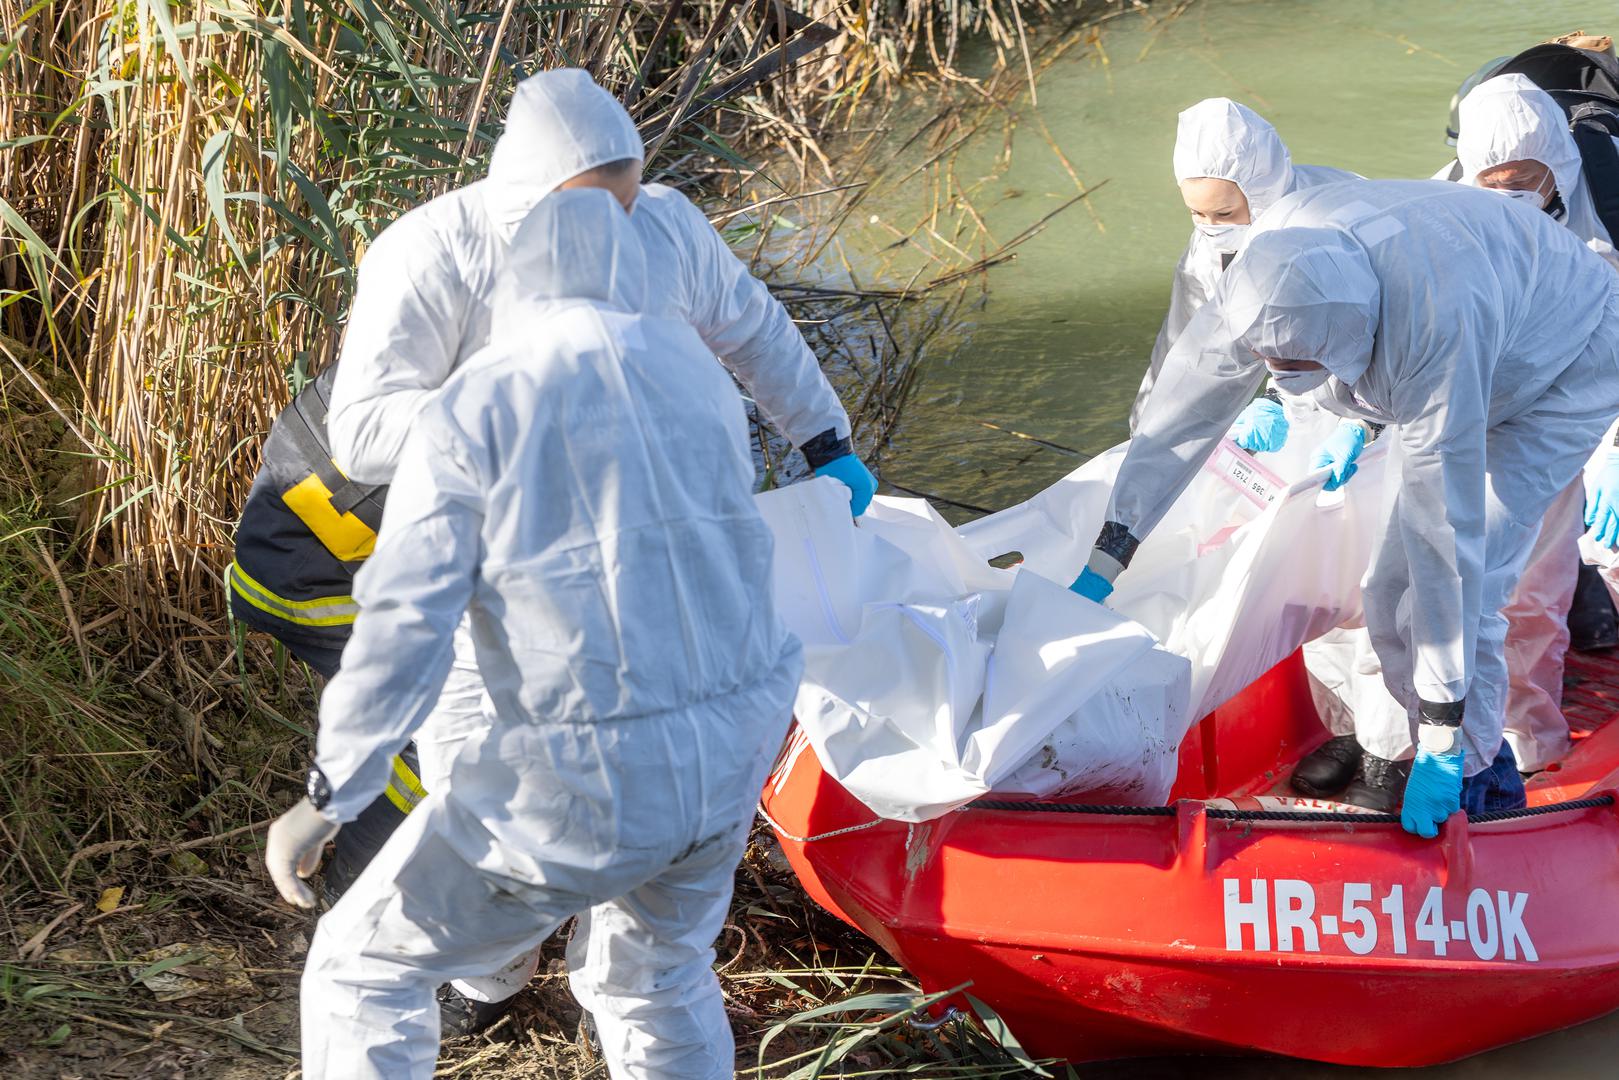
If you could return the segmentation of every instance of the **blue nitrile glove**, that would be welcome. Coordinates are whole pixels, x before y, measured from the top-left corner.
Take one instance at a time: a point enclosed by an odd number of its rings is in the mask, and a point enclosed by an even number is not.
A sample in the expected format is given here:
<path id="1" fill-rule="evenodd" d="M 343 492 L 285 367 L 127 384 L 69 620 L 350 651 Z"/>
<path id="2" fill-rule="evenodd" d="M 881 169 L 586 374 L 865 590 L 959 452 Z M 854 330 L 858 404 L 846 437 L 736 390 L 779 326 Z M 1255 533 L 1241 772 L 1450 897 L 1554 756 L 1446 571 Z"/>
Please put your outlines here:
<path id="1" fill-rule="evenodd" d="M 877 480 L 867 467 L 854 454 L 846 454 L 825 463 L 814 471 L 817 476 L 830 476 L 846 485 L 850 490 L 850 504 L 852 516 L 858 518 L 866 511 L 877 489 Z"/>
<path id="2" fill-rule="evenodd" d="M 1587 505 L 1585 515 L 1585 525 L 1592 530 L 1593 539 L 1602 546 L 1611 548 L 1619 546 L 1619 450 L 1610 452 L 1592 490 L 1587 493 Z"/>
<path id="3" fill-rule="evenodd" d="M 1310 460 L 1310 468 L 1314 470 L 1330 467 L 1331 475 L 1323 487 L 1327 491 L 1334 491 L 1346 484 L 1359 468 L 1356 462 L 1366 442 L 1367 434 L 1365 426 L 1357 421 L 1345 421 L 1340 423 L 1336 431 L 1316 448 Z"/>
<path id="4" fill-rule="evenodd" d="M 1230 437 L 1243 449 L 1249 452 L 1274 452 L 1283 449 L 1288 436 L 1289 422 L 1281 404 L 1268 398 L 1261 397 L 1253 401 L 1243 410 L 1229 431 Z"/>
<path id="5" fill-rule="evenodd" d="M 1070 586 L 1070 590 L 1097 603 L 1101 603 L 1110 595 L 1114 588 L 1113 584 L 1087 566 Z"/>
<path id="6" fill-rule="evenodd" d="M 1422 723 L 1418 727 L 1418 748 L 1405 791 L 1400 822 L 1406 831 L 1424 838 L 1436 838 L 1440 826 L 1461 807 L 1464 754 L 1460 728 Z"/>

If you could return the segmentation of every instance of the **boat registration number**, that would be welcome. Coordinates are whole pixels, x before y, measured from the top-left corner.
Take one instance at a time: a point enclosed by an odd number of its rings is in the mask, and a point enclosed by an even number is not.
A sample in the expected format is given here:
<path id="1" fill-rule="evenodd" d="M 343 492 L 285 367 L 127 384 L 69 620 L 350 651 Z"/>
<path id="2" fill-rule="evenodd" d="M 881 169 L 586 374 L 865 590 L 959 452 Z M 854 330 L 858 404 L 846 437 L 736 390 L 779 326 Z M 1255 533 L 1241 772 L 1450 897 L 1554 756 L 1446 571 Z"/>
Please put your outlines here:
<path id="1" fill-rule="evenodd" d="M 1458 909 L 1445 910 L 1445 891 L 1438 886 L 1408 890 L 1397 883 L 1379 895 L 1371 883 L 1343 882 L 1341 896 L 1319 903 L 1317 885 L 1297 879 L 1222 879 L 1225 947 L 1229 951 L 1318 953 L 1331 950 L 1334 937 L 1352 954 L 1365 955 L 1381 950 L 1399 956 L 1457 957 L 1467 948 L 1476 959 L 1538 962 L 1538 954 L 1524 921 L 1528 893 L 1473 888 Z"/>

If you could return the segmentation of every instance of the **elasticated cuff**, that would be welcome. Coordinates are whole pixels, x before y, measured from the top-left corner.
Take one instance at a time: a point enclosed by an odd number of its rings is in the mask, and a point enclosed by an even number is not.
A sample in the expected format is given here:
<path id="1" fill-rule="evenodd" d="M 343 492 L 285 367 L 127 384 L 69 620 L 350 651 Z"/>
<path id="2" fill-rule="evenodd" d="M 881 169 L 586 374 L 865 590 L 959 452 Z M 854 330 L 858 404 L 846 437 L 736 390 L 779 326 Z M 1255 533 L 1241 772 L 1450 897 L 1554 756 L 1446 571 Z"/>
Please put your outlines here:
<path id="1" fill-rule="evenodd" d="M 839 437 L 835 428 L 830 428 L 803 443 L 799 448 L 812 469 L 818 470 L 827 463 L 852 453 L 852 441 L 850 437 Z"/>

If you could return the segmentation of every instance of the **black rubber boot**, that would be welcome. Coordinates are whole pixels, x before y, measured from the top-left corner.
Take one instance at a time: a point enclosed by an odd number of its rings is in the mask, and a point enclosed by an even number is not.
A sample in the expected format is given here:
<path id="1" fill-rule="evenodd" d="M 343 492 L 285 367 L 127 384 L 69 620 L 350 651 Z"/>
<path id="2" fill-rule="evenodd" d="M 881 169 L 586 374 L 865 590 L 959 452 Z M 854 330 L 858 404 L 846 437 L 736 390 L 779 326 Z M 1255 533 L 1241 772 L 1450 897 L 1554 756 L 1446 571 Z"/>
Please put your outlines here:
<path id="1" fill-rule="evenodd" d="M 1332 738 L 1299 761 L 1291 775 L 1291 785 L 1302 794 L 1317 798 L 1331 798 L 1344 791 L 1355 778 L 1363 753 L 1354 735 L 1345 735 Z"/>
<path id="2" fill-rule="evenodd" d="M 1570 648 L 1584 652 L 1619 646 L 1619 619 L 1608 588 L 1598 569 L 1581 561 L 1577 581 L 1567 621 L 1570 632 Z"/>
<path id="3" fill-rule="evenodd" d="M 477 1001 L 466 997 L 448 983 L 438 988 L 436 996 L 440 1008 L 441 1036 L 445 1038 L 475 1035 L 490 1028 L 509 1011 L 515 996 L 491 1003 Z"/>
<path id="4" fill-rule="evenodd" d="M 407 811 L 396 805 L 387 792 L 379 796 L 352 821 L 344 825 L 335 838 L 332 853 L 322 867 L 323 894 L 328 906 L 335 905 L 339 897 L 349 888 L 406 818 Z M 419 763 L 414 744 L 410 744 L 400 753 L 400 758 L 412 773 L 419 773 Z"/>
<path id="5" fill-rule="evenodd" d="M 1394 762 L 1363 752 L 1359 770 L 1354 780 L 1339 797 L 1339 801 L 1387 814 L 1398 813 L 1410 768 L 1410 762 Z"/>

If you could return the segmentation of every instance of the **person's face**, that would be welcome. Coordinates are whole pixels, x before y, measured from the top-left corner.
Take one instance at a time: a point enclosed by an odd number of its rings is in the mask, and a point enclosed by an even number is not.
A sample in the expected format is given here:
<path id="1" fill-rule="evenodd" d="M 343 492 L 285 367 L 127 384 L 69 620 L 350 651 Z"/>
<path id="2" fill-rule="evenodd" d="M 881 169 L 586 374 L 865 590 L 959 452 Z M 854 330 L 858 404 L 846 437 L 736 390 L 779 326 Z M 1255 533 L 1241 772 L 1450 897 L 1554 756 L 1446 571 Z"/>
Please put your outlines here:
<path id="1" fill-rule="evenodd" d="M 1480 172 L 1477 176 L 1478 187 L 1500 190 L 1534 191 L 1540 200 L 1539 205 L 1543 208 L 1548 204 L 1555 190 L 1555 181 L 1548 167 L 1539 161 L 1527 159 L 1507 162 Z"/>
<path id="2" fill-rule="evenodd" d="M 1330 376 L 1322 363 L 1310 360 L 1284 359 L 1260 357 L 1267 366 L 1274 387 L 1285 394 L 1292 395 L 1308 394 L 1324 384 Z"/>
<path id="3" fill-rule="evenodd" d="M 640 189 L 640 168 L 628 168 L 617 170 L 610 166 L 603 166 L 581 173 L 558 185 L 558 190 L 585 188 L 597 188 L 609 191 L 621 205 L 626 213 L 630 213 Z"/>
<path id="4" fill-rule="evenodd" d="M 1251 221 L 1249 204 L 1240 187 L 1234 182 L 1216 178 L 1188 178 L 1180 184 L 1183 200 L 1195 223 L 1211 225 L 1248 225 Z"/>

